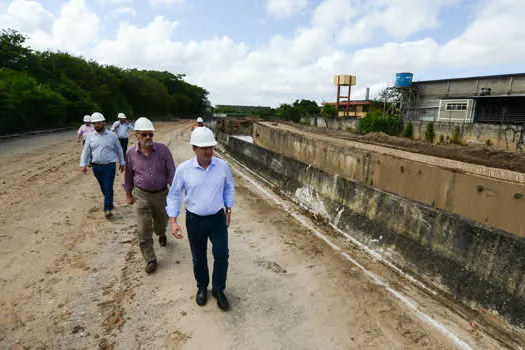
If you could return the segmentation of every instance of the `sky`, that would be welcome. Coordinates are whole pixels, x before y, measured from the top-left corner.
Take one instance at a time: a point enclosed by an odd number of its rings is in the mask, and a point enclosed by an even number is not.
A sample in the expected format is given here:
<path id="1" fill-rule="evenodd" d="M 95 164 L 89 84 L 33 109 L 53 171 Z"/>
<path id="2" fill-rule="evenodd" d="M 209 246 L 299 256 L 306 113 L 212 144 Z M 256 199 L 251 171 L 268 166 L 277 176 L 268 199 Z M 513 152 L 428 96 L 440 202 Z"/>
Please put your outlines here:
<path id="1" fill-rule="evenodd" d="M 166 70 L 176 74 L 185 74 L 188 82 L 202 86 L 210 92 L 209 98 L 212 104 L 234 104 L 275 106 L 304 98 L 320 102 L 335 101 L 336 88 L 333 84 L 333 75 L 349 74 L 357 76 L 357 85 L 352 88 L 352 99 L 364 98 L 366 88 L 370 86 L 372 98 L 382 89 L 393 84 L 396 72 L 413 72 L 415 80 L 441 79 L 455 77 L 525 72 L 525 37 L 522 22 L 525 11 L 525 0 L 222 0 L 0 0 L 0 29 L 13 28 L 28 36 L 27 45 L 36 50 L 66 51 L 102 63 L 128 68 Z"/>

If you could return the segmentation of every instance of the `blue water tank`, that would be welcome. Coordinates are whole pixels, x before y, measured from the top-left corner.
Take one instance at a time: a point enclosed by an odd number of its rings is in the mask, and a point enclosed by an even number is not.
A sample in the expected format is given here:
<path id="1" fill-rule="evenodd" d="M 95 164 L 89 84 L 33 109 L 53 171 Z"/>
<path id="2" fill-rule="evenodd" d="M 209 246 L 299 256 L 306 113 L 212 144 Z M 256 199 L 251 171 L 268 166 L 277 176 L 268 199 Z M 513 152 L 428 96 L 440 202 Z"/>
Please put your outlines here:
<path id="1" fill-rule="evenodd" d="M 396 78 L 395 87 L 398 88 L 408 88 L 411 86 L 413 77 L 413 73 L 409 73 L 405 72 L 403 73 L 398 73 L 396 74 Z"/>

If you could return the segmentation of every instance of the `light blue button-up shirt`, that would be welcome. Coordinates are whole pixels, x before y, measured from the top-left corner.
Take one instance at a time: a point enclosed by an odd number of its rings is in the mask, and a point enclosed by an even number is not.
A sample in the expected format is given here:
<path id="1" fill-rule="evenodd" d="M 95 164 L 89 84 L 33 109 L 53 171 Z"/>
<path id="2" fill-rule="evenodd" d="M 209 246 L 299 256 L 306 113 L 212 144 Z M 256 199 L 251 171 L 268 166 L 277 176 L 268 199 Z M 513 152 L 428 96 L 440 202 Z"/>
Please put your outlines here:
<path id="1" fill-rule="evenodd" d="M 89 134 L 86 138 L 81 157 L 80 163 L 80 167 L 86 166 L 89 158 L 91 155 L 91 163 L 104 164 L 115 162 L 118 156 L 119 165 L 125 165 L 125 161 L 123 151 L 116 135 L 106 130 L 101 134 L 95 131 Z"/>
<path id="2" fill-rule="evenodd" d="M 234 204 L 234 184 L 231 172 L 226 162 L 213 156 L 210 164 L 207 169 L 202 168 L 198 163 L 196 157 L 193 158 L 184 162 L 177 167 L 173 182 L 167 197 L 167 205 L 166 209 L 169 217 L 177 217 L 180 213 L 180 209 L 182 201 L 182 190 L 185 190 L 185 201 L 186 209 L 192 213 L 201 216 L 211 215 L 215 214 L 224 207 L 231 208 Z"/>
<path id="3" fill-rule="evenodd" d="M 120 122 L 121 121 L 118 121 L 114 122 L 110 130 L 115 132 L 118 138 L 128 138 L 129 136 L 128 130 L 134 130 L 134 129 L 130 122 L 122 124 L 117 128 L 116 127 Z"/>

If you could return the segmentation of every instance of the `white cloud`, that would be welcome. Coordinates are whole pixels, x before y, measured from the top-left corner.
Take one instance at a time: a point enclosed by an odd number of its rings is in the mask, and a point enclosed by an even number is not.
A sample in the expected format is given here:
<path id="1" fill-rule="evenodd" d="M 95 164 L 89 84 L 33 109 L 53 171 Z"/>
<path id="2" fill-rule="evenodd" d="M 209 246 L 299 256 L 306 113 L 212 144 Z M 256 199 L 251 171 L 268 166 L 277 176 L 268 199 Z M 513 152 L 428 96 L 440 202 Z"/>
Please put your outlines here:
<path id="1" fill-rule="evenodd" d="M 117 5 L 125 4 L 129 4 L 133 3 L 133 0 L 104 0 L 111 4 L 119 4 Z"/>
<path id="2" fill-rule="evenodd" d="M 53 15 L 45 10 L 42 5 L 35 1 L 21 0 L 17 0 L 12 2 L 11 2 L 7 9 L 6 14 L 2 16 L 0 14 L 0 27 L 7 28 L 12 28 L 24 33 L 31 33 L 39 30 L 46 31 L 50 31 L 52 27 L 54 18 Z"/>
<path id="3" fill-rule="evenodd" d="M 159 5 L 170 6 L 170 5 L 184 2 L 184 0 L 150 0 L 151 5 Z"/>
<path id="4" fill-rule="evenodd" d="M 268 14 L 276 18 L 284 18 L 289 17 L 298 12 L 304 9 L 308 5 L 308 0 L 267 0 L 266 10 Z"/>
<path id="5" fill-rule="evenodd" d="M 29 13 L 25 16 L 13 17 L 8 13 L 8 18 L 17 18 L 18 24 L 14 28 L 29 36 L 28 44 L 35 49 L 44 50 L 48 49 L 61 50 L 67 50 L 76 54 L 82 54 L 86 48 L 93 44 L 96 39 L 100 20 L 98 16 L 86 7 L 84 0 L 71 0 L 62 6 L 59 16 L 55 18 L 46 13 L 41 16 L 47 17 L 51 16 L 53 19 L 51 26 L 35 26 L 34 13 Z M 35 9 L 37 6 L 32 5 Z"/>
<path id="6" fill-rule="evenodd" d="M 403 40 L 412 34 L 428 29 L 433 29 L 439 26 L 438 16 L 444 8 L 452 6 L 458 3 L 458 0 L 420 0 L 416 1 L 408 0 L 398 0 L 394 2 L 389 0 L 374 0 L 376 1 L 356 4 L 354 10 L 360 15 L 358 20 L 347 21 L 338 35 L 338 43 L 345 45 L 353 45 L 366 43 L 378 34 L 385 34 L 389 37 L 398 40 Z"/>

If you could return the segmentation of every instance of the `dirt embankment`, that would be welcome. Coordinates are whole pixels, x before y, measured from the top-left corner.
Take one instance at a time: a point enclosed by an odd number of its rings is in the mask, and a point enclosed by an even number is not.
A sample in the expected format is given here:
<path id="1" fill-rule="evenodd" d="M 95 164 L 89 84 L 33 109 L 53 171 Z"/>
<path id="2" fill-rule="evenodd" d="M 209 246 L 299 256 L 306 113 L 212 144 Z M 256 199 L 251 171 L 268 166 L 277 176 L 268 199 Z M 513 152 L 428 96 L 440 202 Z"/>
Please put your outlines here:
<path id="1" fill-rule="evenodd" d="M 373 133 L 362 136 L 339 130 L 309 127 L 301 124 L 286 123 L 287 125 L 292 126 L 303 131 L 329 136 L 336 138 L 377 145 L 422 154 L 455 160 L 463 162 L 510 170 L 520 172 L 525 172 L 525 153 L 508 152 L 497 150 L 484 146 L 468 146 L 451 144 L 445 145 L 436 145 L 420 141 L 412 140 L 404 138 L 391 136 L 381 133 Z"/>

